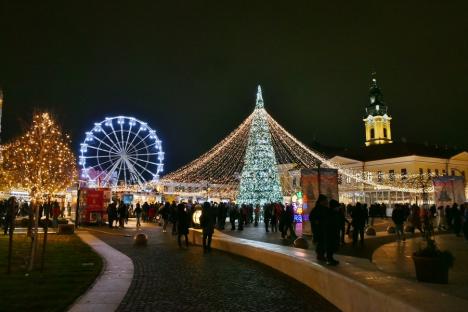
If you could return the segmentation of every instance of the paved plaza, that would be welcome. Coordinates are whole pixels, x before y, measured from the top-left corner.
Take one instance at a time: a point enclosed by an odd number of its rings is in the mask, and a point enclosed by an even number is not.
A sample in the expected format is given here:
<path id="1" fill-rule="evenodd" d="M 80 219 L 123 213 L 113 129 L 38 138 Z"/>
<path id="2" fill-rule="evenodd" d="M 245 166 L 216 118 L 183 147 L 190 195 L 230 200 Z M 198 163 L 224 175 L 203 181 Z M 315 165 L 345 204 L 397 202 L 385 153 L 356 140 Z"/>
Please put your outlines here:
<path id="1" fill-rule="evenodd" d="M 247 259 L 215 250 L 208 254 L 203 254 L 202 249 L 196 246 L 180 249 L 177 245 L 176 238 L 169 233 L 162 233 L 161 228 L 151 224 L 144 224 L 142 231 L 149 236 L 148 247 L 134 247 L 132 236 L 136 232 L 134 228 L 123 230 L 113 230 L 101 227 L 85 229 L 132 259 L 134 266 L 134 278 L 127 294 L 117 311 L 286 311 L 339 311 L 334 306 L 306 286 L 268 267 Z"/>
<path id="2" fill-rule="evenodd" d="M 423 284 L 426 286 L 446 294 L 459 297 L 464 299 L 468 299 L 468 242 L 462 237 L 457 237 L 453 234 L 444 234 L 442 235 L 436 235 L 435 239 L 439 247 L 443 250 L 449 250 L 454 254 L 455 260 L 454 266 L 449 272 L 449 284 L 445 285 L 429 284 Z M 413 252 L 419 248 L 422 242 L 421 239 L 407 239 L 406 242 L 393 242 L 379 247 L 374 253 L 372 261 L 381 270 L 396 276 L 410 280 L 416 280 L 416 275 L 413 262 L 411 256 Z"/>

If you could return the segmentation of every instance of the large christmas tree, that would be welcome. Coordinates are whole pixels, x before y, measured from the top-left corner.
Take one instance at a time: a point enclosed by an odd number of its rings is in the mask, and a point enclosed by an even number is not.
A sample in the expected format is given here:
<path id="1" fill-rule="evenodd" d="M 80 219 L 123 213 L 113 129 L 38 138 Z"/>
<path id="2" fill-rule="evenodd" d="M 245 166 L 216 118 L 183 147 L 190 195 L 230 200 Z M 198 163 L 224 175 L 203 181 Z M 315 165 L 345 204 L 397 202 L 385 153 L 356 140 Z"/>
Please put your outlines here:
<path id="1" fill-rule="evenodd" d="M 282 202 L 283 199 L 275 154 L 271 141 L 271 136 L 263 101 L 261 87 L 258 86 L 256 105 L 250 131 L 249 136 L 240 183 L 239 194 L 237 200 L 237 204 L 258 204 L 262 205 L 266 203 L 277 202 Z"/>

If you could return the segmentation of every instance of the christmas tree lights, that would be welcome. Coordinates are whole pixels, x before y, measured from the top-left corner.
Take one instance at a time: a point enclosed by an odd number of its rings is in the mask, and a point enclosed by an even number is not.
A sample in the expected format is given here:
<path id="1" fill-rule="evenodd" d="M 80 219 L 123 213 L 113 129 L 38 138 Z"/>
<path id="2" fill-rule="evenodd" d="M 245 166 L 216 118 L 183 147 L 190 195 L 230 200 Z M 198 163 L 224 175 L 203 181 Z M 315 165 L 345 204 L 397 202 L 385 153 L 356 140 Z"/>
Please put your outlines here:
<path id="1" fill-rule="evenodd" d="M 283 199 L 275 154 L 272 143 L 268 121 L 268 117 L 264 108 L 261 87 L 258 86 L 256 105 L 250 130 L 240 182 L 239 193 L 237 200 L 237 204 L 258 204 L 262 205 L 266 203 L 277 202 L 282 202 Z"/>

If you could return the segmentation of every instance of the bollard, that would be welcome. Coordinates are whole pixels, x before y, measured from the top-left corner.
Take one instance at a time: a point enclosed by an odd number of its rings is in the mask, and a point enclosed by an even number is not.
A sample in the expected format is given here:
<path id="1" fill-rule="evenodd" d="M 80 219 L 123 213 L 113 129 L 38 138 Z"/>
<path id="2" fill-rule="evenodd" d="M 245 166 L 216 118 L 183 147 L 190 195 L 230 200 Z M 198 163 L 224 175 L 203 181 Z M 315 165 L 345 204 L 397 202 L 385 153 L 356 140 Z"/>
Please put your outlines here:
<path id="1" fill-rule="evenodd" d="M 300 237 L 296 239 L 293 244 L 294 246 L 294 247 L 302 249 L 307 249 L 309 248 L 309 244 L 308 244 L 307 240 L 302 237 Z"/>
<path id="2" fill-rule="evenodd" d="M 376 236 L 376 232 L 375 228 L 372 227 L 368 227 L 366 230 L 366 235 L 371 236 Z"/>
<path id="3" fill-rule="evenodd" d="M 147 235 L 142 233 L 139 233 L 134 236 L 134 245 L 137 246 L 146 246 L 147 244 L 148 239 Z"/>

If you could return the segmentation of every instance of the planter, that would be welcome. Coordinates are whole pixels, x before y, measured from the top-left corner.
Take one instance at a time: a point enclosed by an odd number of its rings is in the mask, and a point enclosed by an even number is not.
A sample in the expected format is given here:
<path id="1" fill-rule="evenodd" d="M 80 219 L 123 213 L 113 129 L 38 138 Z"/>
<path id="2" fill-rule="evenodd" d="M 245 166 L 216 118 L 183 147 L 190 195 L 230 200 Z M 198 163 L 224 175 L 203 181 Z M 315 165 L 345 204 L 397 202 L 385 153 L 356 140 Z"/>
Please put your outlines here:
<path id="1" fill-rule="evenodd" d="M 439 257 L 427 257 L 413 256 L 413 261 L 414 261 L 417 279 L 420 282 L 433 283 L 444 284 L 448 284 L 448 276 L 449 266 Z"/>

